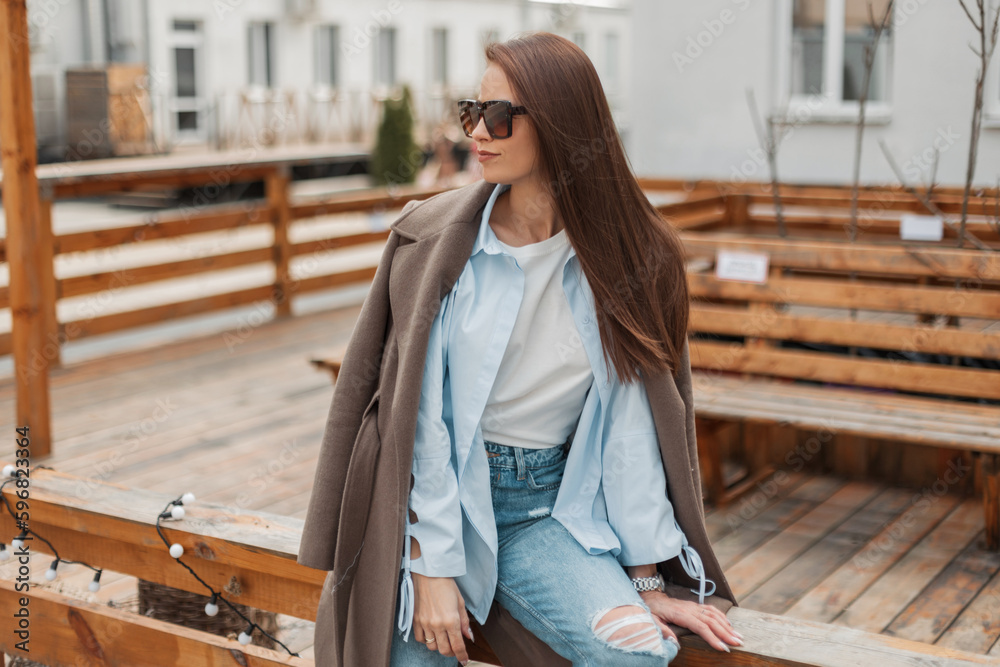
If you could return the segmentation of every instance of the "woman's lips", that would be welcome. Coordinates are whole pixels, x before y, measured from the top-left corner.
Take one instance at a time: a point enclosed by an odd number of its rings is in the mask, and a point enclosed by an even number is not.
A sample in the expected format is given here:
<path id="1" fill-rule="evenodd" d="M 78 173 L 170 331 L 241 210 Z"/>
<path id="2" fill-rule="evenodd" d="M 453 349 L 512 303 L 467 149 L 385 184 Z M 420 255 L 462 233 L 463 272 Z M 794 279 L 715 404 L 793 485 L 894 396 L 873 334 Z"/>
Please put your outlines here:
<path id="1" fill-rule="evenodd" d="M 491 153 L 479 150 L 478 153 L 478 159 L 481 163 L 498 155 L 498 154 Z"/>

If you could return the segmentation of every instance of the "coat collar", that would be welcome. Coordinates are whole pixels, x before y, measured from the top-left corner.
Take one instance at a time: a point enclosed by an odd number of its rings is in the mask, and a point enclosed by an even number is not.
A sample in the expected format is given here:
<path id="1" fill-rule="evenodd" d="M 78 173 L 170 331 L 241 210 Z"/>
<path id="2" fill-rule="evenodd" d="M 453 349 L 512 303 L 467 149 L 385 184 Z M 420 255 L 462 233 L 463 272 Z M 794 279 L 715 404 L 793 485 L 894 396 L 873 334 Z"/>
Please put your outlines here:
<path id="1" fill-rule="evenodd" d="M 479 180 L 456 189 L 446 191 L 419 202 L 391 224 L 390 228 L 403 237 L 415 241 L 430 237 L 456 224 L 478 220 L 477 212 L 485 206 L 496 185 L 483 180 Z"/>

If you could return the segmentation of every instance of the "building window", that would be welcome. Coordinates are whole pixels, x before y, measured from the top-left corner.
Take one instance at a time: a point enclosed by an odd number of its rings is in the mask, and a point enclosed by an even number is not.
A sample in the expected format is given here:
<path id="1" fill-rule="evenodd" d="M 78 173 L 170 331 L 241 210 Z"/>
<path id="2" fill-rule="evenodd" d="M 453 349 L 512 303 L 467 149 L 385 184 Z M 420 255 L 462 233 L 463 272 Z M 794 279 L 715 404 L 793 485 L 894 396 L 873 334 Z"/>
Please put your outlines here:
<path id="1" fill-rule="evenodd" d="M 252 86 L 273 87 L 274 82 L 273 71 L 274 24 L 267 22 L 248 24 L 248 83 Z"/>
<path id="2" fill-rule="evenodd" d="M 338 60 L 337 56 L 339 49 L 339 26 L 333 25 L 317 26 L 315 33 L 315 79 L 316 83 L 323 86 L 336 87 L 338 83 Z"/>
<path id="3" fill-rule="evenodd" d="M 795 0 L 792 21 L 791 90 L 793 95 L 821 94 L 823 90 L 823 71 L 825 8 L 825 0 Z"/>
<path id="4" fill-rule="evenodd" d="M 174 19 L 171 25 L 172 29 L 167 35 L 172 63 L 173 82 L 169 104 L 173 122 L 174 139 L 185 141 L 201 141 L 205 139 L 205 131 L 203 115 L 206 102 L 201 77 L 203 38 L 201 21 L 182 19 Z"/>
<path id="5" fill-rule="evenodd" d="M 575 44 L 582 50 L 586 51 L 586 33 L 582 31 L 577 31 L 572 33 L 571 40 Z"/>
<path id="6" fill-rule="evenodd" d="M 377 84 L 387 86 L 395 85 L 396 81 L 396 29 L 383 27 L 378 32 L 376 36 L 375 61 L 375 80 Z"/>
<path id="7" fill-rule="evenodd" d="M 432 30 L 431 70 L 431 80 L 432 84 L 440 86 L 448 85 L 448 30 L 445 28 L 436 28 Z"/>
<path id="8" fill-rule="evenodd" d="M 779 38 L 786 41 L 778 49 L 788 55 L 779 59 L 780 73 L 793 108 L 807 103 L 820 116 L 831 114 L 838 117 L 846 117 L 856 113 L 864 82 L 866 47 L 871 44 L 879 21 L 889 5 L 888 0 L 828 0 L 783 0 L 780 20 L 786 28 L 779 32 Z M 881 114 L 887 118 L 892 64 L 893 38 L 891 17 L 881 35 L 875 54 L 867 98 L 874 118 Z"/>

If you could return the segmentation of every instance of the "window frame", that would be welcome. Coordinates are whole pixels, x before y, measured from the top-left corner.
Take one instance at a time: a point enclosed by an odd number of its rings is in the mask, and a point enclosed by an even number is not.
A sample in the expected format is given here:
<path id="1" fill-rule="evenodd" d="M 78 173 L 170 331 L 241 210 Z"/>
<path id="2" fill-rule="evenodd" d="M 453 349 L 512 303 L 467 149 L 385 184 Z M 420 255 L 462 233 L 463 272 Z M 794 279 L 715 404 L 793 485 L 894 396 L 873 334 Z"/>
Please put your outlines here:
<path id="1" fill-rule="evenodd" d="M 276 47 L 277 35 L 277 22 L 270 20 L 254 20 L 248 22 L 246 31 L 247 39 L 247 84 L 249 88 L 271 90 L 277 87 Z M 255 80 L 256 75 L 254 57 L 255 39 L 254 32 L 255 28 L 261 28 L 263 35 L 263 45 L 264 83 Z"/>
<path id="2" fill-rule="evenodd" d="M 793 29 L 793 0 L 778 0 L 777 15 L 777 37 L 774 41 L 776 69 L 775 75 L 776 81 L 774 105 L 777 109 L 787 108 L 787 116 L 794 118 L 799 122 L 828 123 L 857 123 L 860 103 L 856 100 L 843 100 L 843 75 L 845 44 L 846 0 L 825 0 L 823 59 L 823 90 L 819 95 L 809 94 L 794 94 L 791 90 L 791 68 Z M 891 120 L 893 93 L 894 48 L 880 41 L 879 49 L 886 49 L 885 100 L 866 100 L 866 124 L 885 124 Z"/>

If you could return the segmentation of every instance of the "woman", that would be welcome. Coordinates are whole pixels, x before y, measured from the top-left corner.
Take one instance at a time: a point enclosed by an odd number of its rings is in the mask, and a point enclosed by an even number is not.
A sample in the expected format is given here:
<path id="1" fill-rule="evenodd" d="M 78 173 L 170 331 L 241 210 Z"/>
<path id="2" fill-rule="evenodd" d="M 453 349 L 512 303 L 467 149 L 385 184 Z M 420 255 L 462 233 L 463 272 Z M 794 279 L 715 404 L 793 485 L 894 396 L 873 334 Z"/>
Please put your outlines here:
<path id="1" fill-rule="evenodd" d="M 598 76 L 586 55 L 570 41 L 549 33 L 532 33 L 488 46 L 479 99 L 459 102 L 462 126 L 476 144 L 485 182 L 497 184 L 484 208 L 470 256 L 431 322 L 413 448 L 412 479 L 400 577 L 399 631 L 393 635 L 391 666 L 464 664 L 469 659 L 463 637 L 472 638 L 468 611 L 484 624 L 495 602 L 567 661 L 589 665 L 654 665 L 672 660 L 680 647 L 668 622 L 695 632 L 720 651 L 742 643 L 723 612 L 703 600 L 715 587 L 673 513 L 655 417 L 643 381 L 659 373 L 688 378 L 686 339 L 688 304 L 681 245 L 648 202 L 629 170 Z M 699 602 L 668 596 L 659 566 L 674 560 L 698 586 Z M 700 504 L 700 497 L 672 492 L 675 501 Z M 678 420 L 687 421 L 686 404 L 677 400 Z"/>

